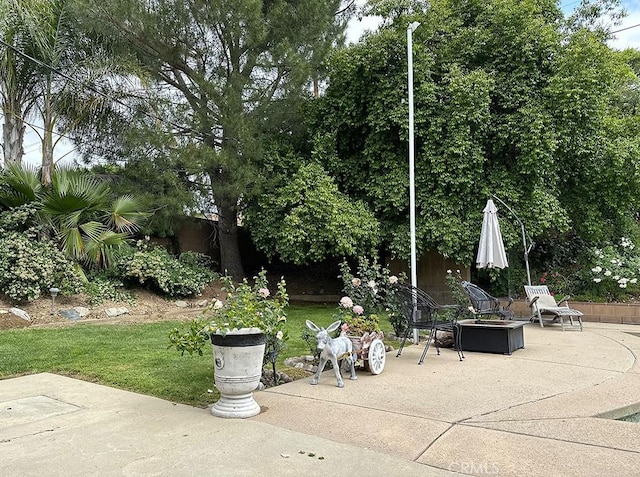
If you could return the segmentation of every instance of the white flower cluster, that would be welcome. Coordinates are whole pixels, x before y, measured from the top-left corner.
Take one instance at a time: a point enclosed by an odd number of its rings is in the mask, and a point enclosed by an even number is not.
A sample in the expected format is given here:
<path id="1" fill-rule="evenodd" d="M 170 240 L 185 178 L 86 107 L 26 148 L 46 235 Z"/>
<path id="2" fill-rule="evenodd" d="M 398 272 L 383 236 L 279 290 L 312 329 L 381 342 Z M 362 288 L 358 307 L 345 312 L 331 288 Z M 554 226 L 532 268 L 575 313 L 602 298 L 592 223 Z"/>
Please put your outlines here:
<path id="1" fill-rule="evenodd" d="M 596 283 L 600 283 L 608 279 L 613 280 L 619 288 L 626 288 L 637 283 L 638 279 L 636 275 L 640 274 L 640 265 L 639 258 L 634 256 L 628 252 L 634 249 L 634 245 L 630 239 L 622 237 L 619 243 L 623 250 L 617 251 L 611 246 L 607 247 L 603 250 L 599 249 L 594 250 L 593 254 L 597 260 L 602 261 L 602 266 L 598 265 L 590 269 L 594 276 L 592 280 Z"/>
<path id="2" fill-rule="evenodd" d="M 626 249 L 632 250 L 634 249 L 634 245 L 629 238 L 623 237 L 621 239 L 621 246 Z"/>

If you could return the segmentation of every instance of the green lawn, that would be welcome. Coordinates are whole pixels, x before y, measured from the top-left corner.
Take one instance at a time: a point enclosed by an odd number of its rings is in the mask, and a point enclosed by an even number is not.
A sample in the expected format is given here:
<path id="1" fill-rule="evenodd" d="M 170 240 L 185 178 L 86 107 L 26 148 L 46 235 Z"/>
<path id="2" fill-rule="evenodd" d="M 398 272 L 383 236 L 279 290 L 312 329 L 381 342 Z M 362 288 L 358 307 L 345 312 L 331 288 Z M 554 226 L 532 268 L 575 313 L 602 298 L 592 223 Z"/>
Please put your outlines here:
<path id="1" fill-rule="evenodd" d="M 156 323 L 105 325 L 85 324 L 56 328 L 28 328 L 0 331 L 0 379 L 25 374 L 49 372 L 67 375 L 176 402 L 199 406 L 205 406 L 217 400 L 218 396 L 213 385 L 213 366 L 211 353 L 205 352 L 203 356 L 182 356 L 169 346 L 168 334 L 174 328 L 182 325 L 176 321 L 154 322 Z M 336 306 L 320 305 L 291 305 L 288 310 L 287 328 L 289 336 L 286 348 L 279 361 L 279 369 L 286 357 L 309 354 L 310 350 L 301 337 L 307 318 L 324 327 L 332 322 Z M 392 328 L 385 322 L 385 331 Z"/>

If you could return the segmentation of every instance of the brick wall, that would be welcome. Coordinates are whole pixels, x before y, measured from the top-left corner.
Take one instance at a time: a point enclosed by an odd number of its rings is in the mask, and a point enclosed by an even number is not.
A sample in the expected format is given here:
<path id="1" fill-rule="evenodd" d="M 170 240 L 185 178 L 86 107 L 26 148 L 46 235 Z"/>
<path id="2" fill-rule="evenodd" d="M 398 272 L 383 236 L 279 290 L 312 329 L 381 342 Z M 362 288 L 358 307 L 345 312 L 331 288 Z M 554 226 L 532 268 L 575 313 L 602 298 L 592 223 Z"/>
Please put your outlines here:
<path id="1" fill-rule="evenodd" d="M 624 324 L 640 324 L 640 304 L 612 303 L 598 303 L 570 301 L 569 306 L 584 313 L 583 321 L 594 322 Z M 517 316 L 526 318 L 530 317 L 530 309 L 525 300 L 515 300 L 511 308 Z"/>

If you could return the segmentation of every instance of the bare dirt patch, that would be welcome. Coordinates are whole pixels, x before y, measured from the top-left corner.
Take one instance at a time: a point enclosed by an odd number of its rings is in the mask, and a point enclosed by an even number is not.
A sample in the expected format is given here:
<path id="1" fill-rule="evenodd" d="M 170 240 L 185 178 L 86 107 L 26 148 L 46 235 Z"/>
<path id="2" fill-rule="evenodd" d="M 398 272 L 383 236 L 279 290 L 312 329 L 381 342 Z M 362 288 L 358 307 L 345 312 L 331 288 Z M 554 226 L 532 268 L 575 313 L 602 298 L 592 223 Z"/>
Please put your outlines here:
<path id="1" fill-rule="evenodd" d="M 200 296 L 180 299 L 168 299 L 145 289 L 129 290 L 135 297 L 135 303 L 117 302 L 105 302 L 99 305 L 90 305 L 88 296 L 81 294 L 68 297 L 56 296 L 52 314 L 52 301 L 50 296 L 44 296 L 35 301 L 16 304 L 0 297 L 0 330 L 5 329 L 39 326 L 62 326 L 80 323 L 108 323 L 158 321 L 172 319 L 183 319 L 188 320 L 200 314 L 213 299 L 222 297 L 221 283 L 216 280 L 204 289 Z M 332 297 L 340 293 L 341 284 L 337 277 L 338 272 L 336 266 L 319 265 L 308 269 L 286 270 L 282 273 L 269 274 L 268 278 L 271 286 L 275 286 L 282 276 L 285 280 L 290 297 L 294 302 L 304 296 L 304 301 L 316 301 L 311 298 L 328 296 Z M 87 307 L 91 312 L 79 320 L 70 320 L 61 315 L 59 311 L 71 309 L 75 307 Z M 127 307 L 129 313 L 113 318 L 107 316 L 105 309 Z M 30 316 L 30 322 L 6 312 L 12 307 L 20 308 Z M 187 307 L 179 307 L 175 302 L 187 302 Z"/>
<path id="2" fill-rule="evenodd" d="M 131 292 L 135 297 L 134 303 L 120 302 L 105 302 L 99 305 L 91 305 L 87 296 L 83 294 L 67 297 L 58 295 L 53 306 L 51 297 L 43 297 L 34 301 L 15 304 L 0 298 L 0 329 L 6 329 L 38 326 L 65 325 L 86 322 L 102 322 L 106 323 L 128 321 L 133 322 L 156 321 L 171 319 L 190 319 L 201 313 L 212 300 L 220 295 L 220 285 L 216 282 L 210 286 L 206 287 L 201 296 L 182 299 L 168 299 L 147 290 L 135 290 Z M 70 320 L 64 317 L 60 312 L 75 307 L 84 307 L 90 310 L 89 314 L 78 320 Z M 127 308 L 130 312 L 116 317 L 109 317 L 105 311 L 110 308 Z M 25 320 L 7 312 L 12 307 L 25 311 L 30 317 L 29 321 Z M 187 307 L 179 306 L 175 303 L 180 302 L 187 302 Z"/>

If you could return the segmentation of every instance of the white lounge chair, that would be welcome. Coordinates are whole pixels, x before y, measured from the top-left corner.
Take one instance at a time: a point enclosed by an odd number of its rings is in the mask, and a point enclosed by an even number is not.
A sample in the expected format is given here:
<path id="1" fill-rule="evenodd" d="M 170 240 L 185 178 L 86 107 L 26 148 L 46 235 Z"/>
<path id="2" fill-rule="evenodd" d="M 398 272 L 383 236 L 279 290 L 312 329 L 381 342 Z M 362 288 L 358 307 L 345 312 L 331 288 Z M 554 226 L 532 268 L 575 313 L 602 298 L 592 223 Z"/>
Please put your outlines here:
<path id="1" fill-rule="evenodd" d="M 582 319 L 583 313 L 570 307 L 568 303 L 570 296 L 565 296 L 558 303 L 550 292 L 547 286 L 524 286 L 527 297 L 527 300 L 531 308 L 531 321 L 539 321 L 541 327 L 544 327 L 543 322 L 543 315 L 552 316 L 552 322 L 560 321 L 563 332 L 565 324 L 563 317 L 569 317 L 571 326 L 574 326 L 574 317 L 577 318 L 581 332 L 583 329 Z"/>

